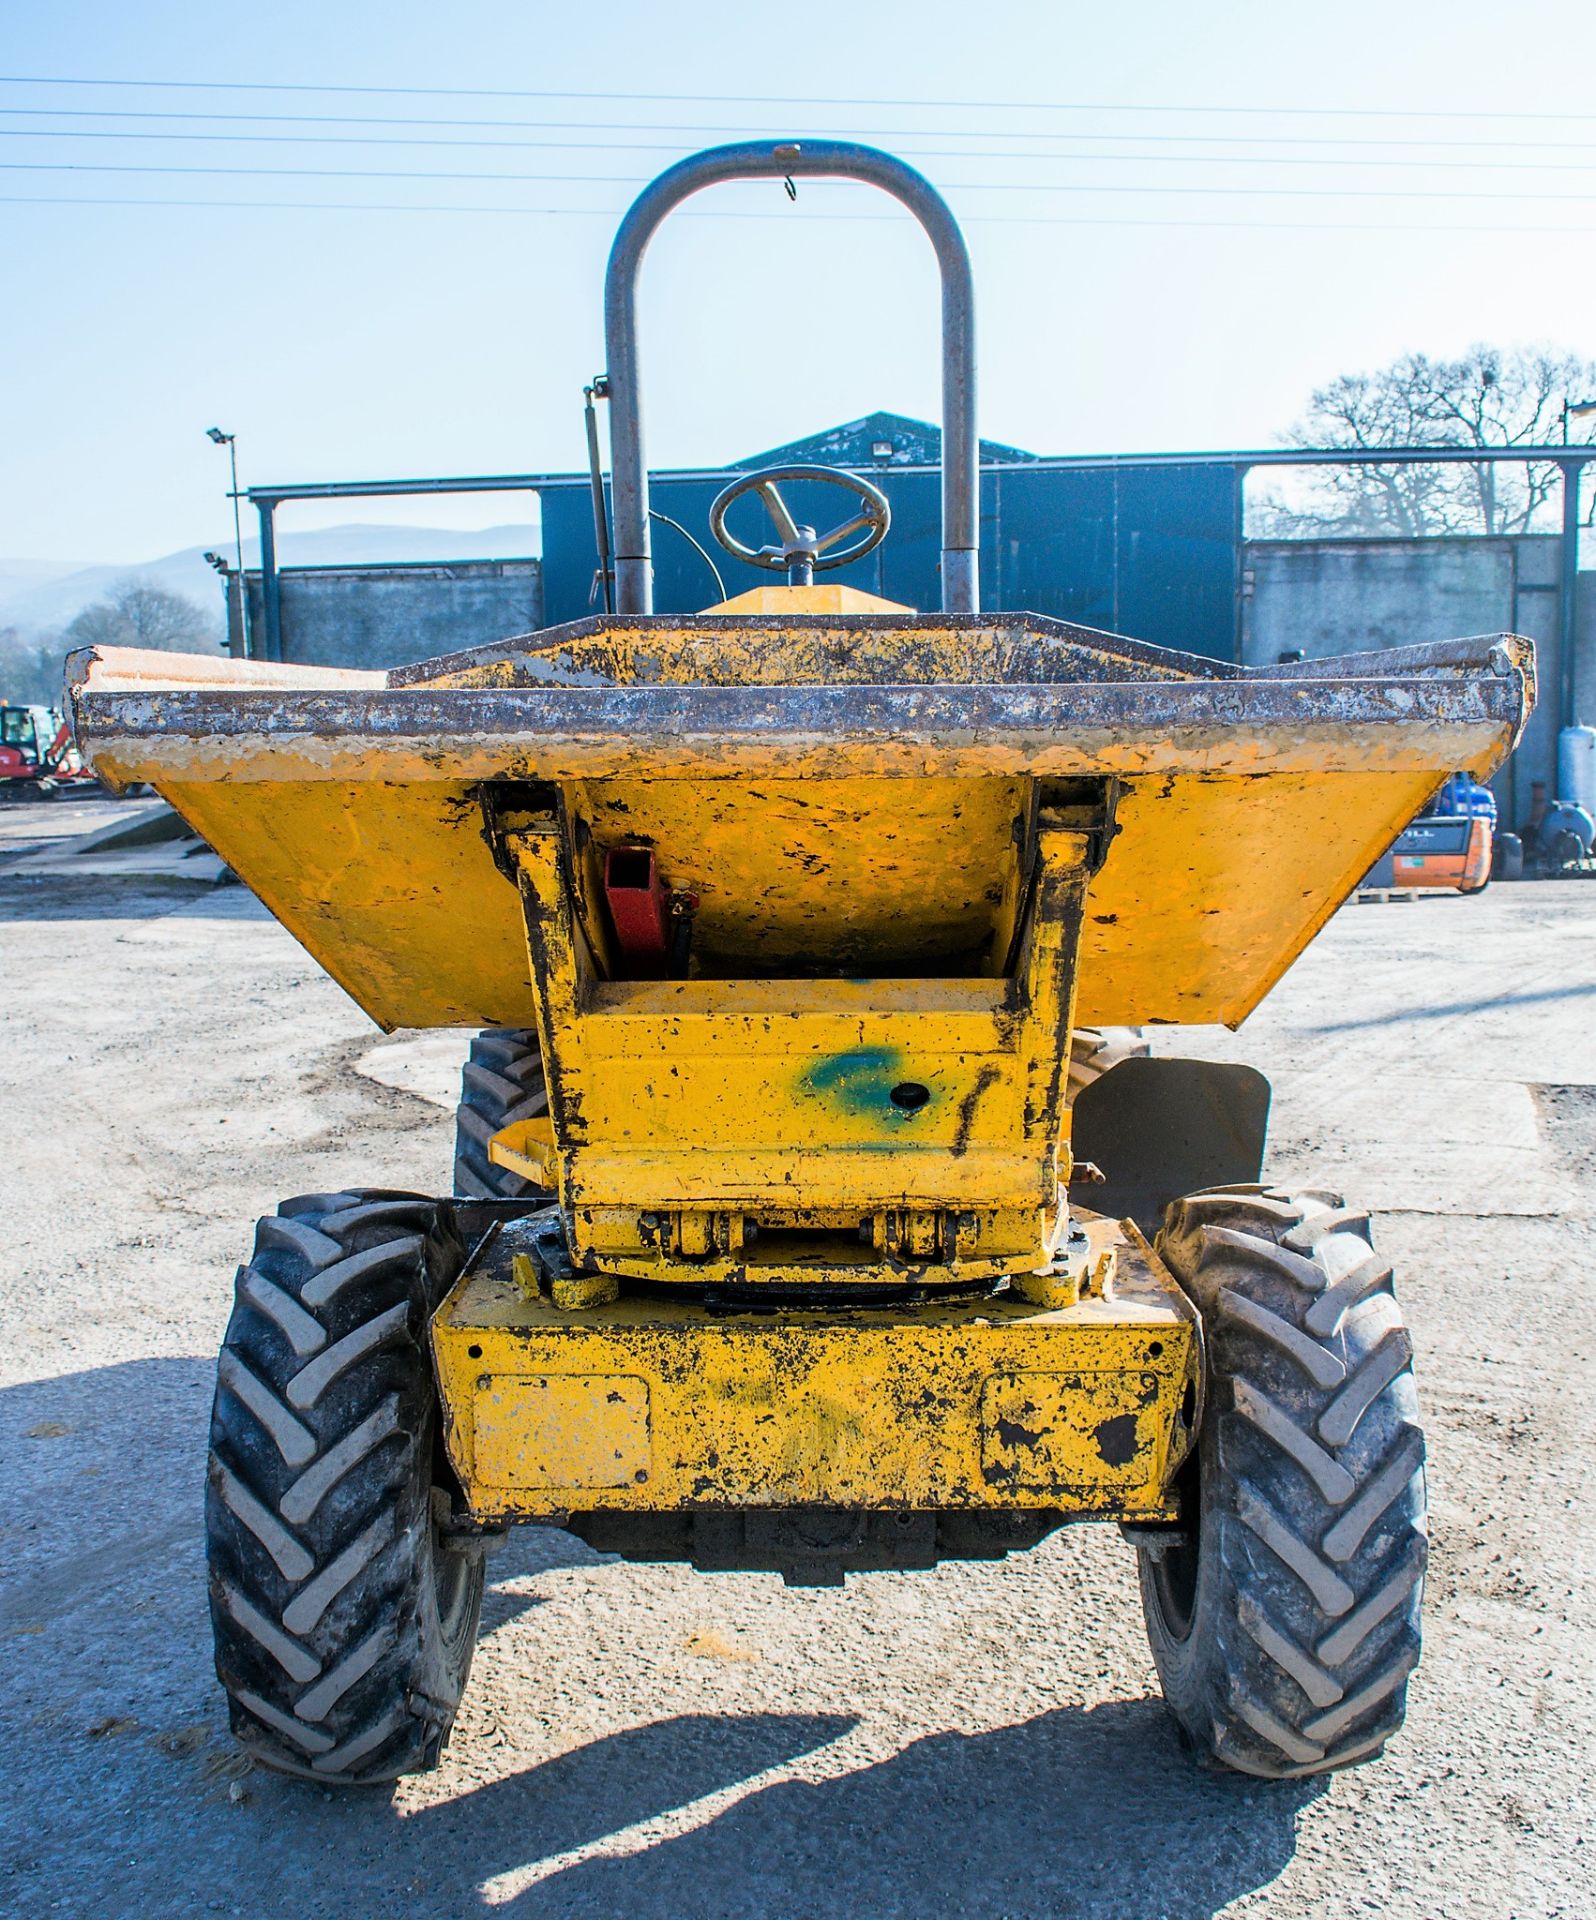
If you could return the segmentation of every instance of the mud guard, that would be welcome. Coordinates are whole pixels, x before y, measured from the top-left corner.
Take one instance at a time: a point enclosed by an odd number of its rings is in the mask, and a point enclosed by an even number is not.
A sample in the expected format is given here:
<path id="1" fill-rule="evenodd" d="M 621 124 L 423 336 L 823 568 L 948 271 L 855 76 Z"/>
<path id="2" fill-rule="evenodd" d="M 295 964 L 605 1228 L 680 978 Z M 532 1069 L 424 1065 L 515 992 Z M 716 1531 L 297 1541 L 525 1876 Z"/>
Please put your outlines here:
<path id="1" fill-rule="evenodd" d="M 1097 1213 L 1133 1220 L 1150 1237 L 1157 1229 L 1163 1207 L 1180 1195 L 1260 1180 L 1272 1092 L 1267 1078 L 1250 1066 L 1175 1058 L 1128 1058 L 1083 1089 L 1074 1102 L 1071 1142 L 1074 1159 L 1092 1163 L 1103 1173 L 1104 1183 L 1076 1188 L 1081 1203 Z"/>

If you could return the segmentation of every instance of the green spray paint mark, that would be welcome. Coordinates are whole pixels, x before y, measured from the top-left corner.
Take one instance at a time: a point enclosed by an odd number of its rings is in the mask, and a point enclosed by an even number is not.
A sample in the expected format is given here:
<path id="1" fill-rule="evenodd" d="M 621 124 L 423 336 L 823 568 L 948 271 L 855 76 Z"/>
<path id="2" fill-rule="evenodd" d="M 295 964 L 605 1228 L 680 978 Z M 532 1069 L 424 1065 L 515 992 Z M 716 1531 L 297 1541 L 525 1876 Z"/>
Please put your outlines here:
<path id="1" fill-rule="evenodd" d="M 913 1119 L 920 1109 L 907 1110 L 892 1103 L 892 1091 L 908 1078 L 901 1049 L 889 1047 L 855 1049 L 820 1061 L 799 1077 L 800 1092 L 855 1115 L 898 1125 Z"/>

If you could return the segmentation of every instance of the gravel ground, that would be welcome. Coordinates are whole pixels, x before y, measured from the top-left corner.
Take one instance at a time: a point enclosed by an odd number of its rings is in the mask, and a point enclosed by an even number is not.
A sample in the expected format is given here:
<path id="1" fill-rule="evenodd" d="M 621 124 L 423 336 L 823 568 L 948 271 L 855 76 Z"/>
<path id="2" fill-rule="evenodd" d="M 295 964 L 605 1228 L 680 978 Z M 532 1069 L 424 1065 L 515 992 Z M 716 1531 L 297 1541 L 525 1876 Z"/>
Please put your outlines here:
<path id="1" fill-rule="evenodd" d="M 448 1097 L 464 1037 L 383 1038 L 242 890 L 6 876 L 45 822 L 0 808 L 0 938 L 5 989 L 0 1334 L 0 1910 L 21 1915 L 524 1916 L 1215 1916 L 1596 1916 L 1593 1525 L 1578 1474 L 1595 1447 L 1596 887 L 1571 882 L 1494 888 L 1481 898 L 1352 908 L 1340 915 L 1243 1034 L 1181 1033 L 1160 1046 L 1254 1061 L 1277 1085 L 1271 1176 L 1332 1184 L 1378 1210 L 1378 1241 L 1399 1263 L 1431 1437 L 1434 1562 L 1409 1726 L 1382 1760 L 1326 1782 L 1275 1786 L 1197 1770 L 1179 1751 L 1159 1703 L 1128 1554 L 1111 1528 L 1074 1528 L 1006 1565 L 853 1578 L 845 1591 L 785 1591 L 774 1578 L 623 1566 L 561 1535 L 524 1530 L 494 1563 L 478 1659 L 453 1745 L 435 1776 L 342 1798 L 261 1773 L 232 1747 L 210 1665 L 198 1515 L 211 1368 L 252 1219 L 282 1194 L 362 1182 L 438 1189 L 448 1176 Z"/>

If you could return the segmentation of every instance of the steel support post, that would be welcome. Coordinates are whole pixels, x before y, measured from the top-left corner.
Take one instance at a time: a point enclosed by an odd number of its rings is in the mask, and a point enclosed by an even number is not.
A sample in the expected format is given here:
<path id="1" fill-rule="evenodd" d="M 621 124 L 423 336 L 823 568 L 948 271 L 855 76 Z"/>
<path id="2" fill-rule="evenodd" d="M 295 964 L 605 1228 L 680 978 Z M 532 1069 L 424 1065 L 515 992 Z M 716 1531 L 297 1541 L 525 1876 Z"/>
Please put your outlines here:
<path id="1" fill-rule="evenodd" d="M 1579 491 L 1584 460 L 1564 460 L 1559 462 L 1562 486 L 1562 527 L 1559 554 L 1559 692 L 1558 721 L 1559 729 L 1576 724 L 1575 702 L 1578 624 Z"/>
<path id="2" fill-rule="evenodd" d="M 265 643 L 263 651 L 266 659 L 275 661 L 282 660 L 280 583 L 276 559 L 274 521 L 275 499 L 257 500 L 260 530 L 260 560 Z"/>

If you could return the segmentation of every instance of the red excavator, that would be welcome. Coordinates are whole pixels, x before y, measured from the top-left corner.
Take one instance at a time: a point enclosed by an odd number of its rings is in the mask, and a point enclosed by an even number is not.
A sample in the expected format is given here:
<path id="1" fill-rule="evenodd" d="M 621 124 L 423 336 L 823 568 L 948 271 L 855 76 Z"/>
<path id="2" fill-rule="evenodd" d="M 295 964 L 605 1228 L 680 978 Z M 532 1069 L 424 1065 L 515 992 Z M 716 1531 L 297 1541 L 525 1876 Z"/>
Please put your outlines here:
<path id="1" fill-rule="evenodd" d="M 65 721 L 57 710 L 46 706 L 0 705 L 0 795 L 17 798 L 46 797 L 63 790 L 97 784 L 94 775 L 86 770 Z"/>

